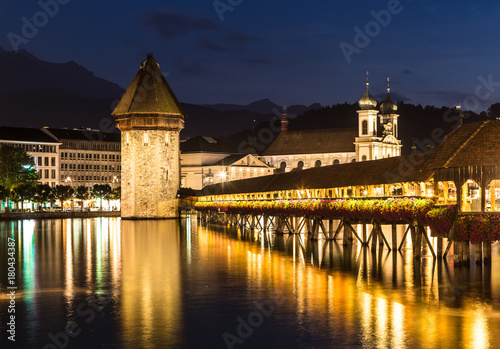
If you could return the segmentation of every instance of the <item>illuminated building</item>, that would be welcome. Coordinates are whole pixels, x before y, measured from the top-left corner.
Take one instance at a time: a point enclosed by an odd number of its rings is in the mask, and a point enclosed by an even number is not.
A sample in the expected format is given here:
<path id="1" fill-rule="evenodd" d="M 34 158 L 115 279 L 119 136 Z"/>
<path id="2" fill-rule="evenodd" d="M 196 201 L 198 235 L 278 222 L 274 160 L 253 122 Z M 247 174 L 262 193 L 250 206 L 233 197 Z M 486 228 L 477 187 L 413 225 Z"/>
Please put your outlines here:
<path id="1" fill-rule="evenodd" d="M 115 117 L 116 125 L 121 131 L 121 142 L 122 160 L 121 164 L 122 190 L 122 218 L 173 218 L 178 216 L 177 203 L 177 197 L 180 181 L 179 133 L 184 127 L 184 119 L 185 115 L 178 101 L 159 68 L 159 64 L 150 53 L 140 65 L 140 69 L 112 113 Z"/>

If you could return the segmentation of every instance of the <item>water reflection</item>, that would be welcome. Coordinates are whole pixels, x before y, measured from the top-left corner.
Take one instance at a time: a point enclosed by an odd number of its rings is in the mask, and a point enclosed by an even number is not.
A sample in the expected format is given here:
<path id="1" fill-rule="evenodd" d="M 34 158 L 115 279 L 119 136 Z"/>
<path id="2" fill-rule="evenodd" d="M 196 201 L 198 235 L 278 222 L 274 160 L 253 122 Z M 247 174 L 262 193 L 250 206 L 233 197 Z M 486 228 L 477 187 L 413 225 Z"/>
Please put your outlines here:
<path id="1" fill-rule="evenodd" d="M 155 348 L 167 346 L 174 347 L 178 346 L 180 342 L 182 317 L 181 306 L 180 243 L 178 222 L 174 220 L 162 221 L 121 221 L 121 245 L 124 258 L 123 263 L 121 293 L 121 307 L 123 334 L 123 340 L 128 347 Z"/>
<path id="2" fill-rule="evenodd" d="M 225 347 L 224 334 L 238 335 L 239 319 L 248 323 L 250 315 L 260 311 L 260 305 L 272 301 L 273 308 L 247 338 L 239 337 L 238 347 L 291 347 L 371 347 L 376 348 L 451 347 L 487 348 L 500 346 L 496 332 L 500 325 L 500 287 L 498 277 L 498 246 L 494 246 L 493 266 L 456 267 L 426 255 L 420 260 L 414 260 L 410 249 L 403 249 L 401 253 L 357 245 L 343 246 L 337 241 L 309 240 L 307 234 L 283 235 L 218 226 L 200 226 L 194 217 L 179 221 L 121 221 L 117 219 L 100 219 L 0 222 L 0 260 L 6 260 L 6 236 L 14 236 L 17 242 L 19 290 L 17 304 L 19 338 L 24 347 L 40 347 L 52 343 L 49 334 L 63 334 L 68 323 L 79 325 L 82 333 L 68 340 L 68 347 L 91 347 L 95 346 L 133 348 L 190 347 L 199 348 Z M 6 294 L 0 294 L 0 330 L 5 334 Z M 0 269 L 0 286 L 5 290 L 7 277 L 5 267 Z M 94 316 L 83 315 L 80 310 L 93 311 Z"/>

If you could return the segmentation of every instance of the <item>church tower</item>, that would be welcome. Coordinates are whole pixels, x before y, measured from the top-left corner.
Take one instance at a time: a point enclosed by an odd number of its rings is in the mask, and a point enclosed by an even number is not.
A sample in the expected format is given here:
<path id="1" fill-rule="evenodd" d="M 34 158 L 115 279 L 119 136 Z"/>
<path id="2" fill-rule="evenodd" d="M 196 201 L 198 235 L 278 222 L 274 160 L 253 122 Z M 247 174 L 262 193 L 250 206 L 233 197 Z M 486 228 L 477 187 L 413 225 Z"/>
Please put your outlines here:
<path id="1" fill-rule="evenodd" d="M 377 120 L 378 111 L 376 110 L 377 102 L 374 97 L 370 94 L 369 90 L 368 71 L 367 73 L 366 92 L 359 101 L 360 110 L 357 111 L 358 115 L 358 127 L 359 131 L 355 141 L 356 151 L 356 161 L 362 161 L 371 160 L 374 158 L 373 151 L 374 153 L 373 141 L 377 140 L 378 125 Z"/>
<path id="2" fill-rule="evenodd" d="M 360 110 L 357 111 L 359 124 L 359 134 L 354 143 L 356 148 L 356 161 L 363 161 L 379 159 L 401 155 L 401 142 L 398 138 L 398 122 L 397 105 L 391 100 L 389 84 L 387 89 L 388 93 L 386 98 L 380 106 L 380 113 L 375 109 L 377 102 L 369 92 L 369 84 L 367 79 L 367 89 L 364 95 L 359 101 Z M 378 131 L 378 118 L 380 118 L 380 125 L 384 128 Z"/>
<path id="3" fill-rule="evenodd" d="M 160 70 L 159 64 L 150 53 L 140 65 L 140 69 L 112 113 L 115 117 L 116 126 L 121 130 L 121 170 L 122 196 L 121 210 L 122 218 L 137 219 L 147 219 L 174 218 L 178 216 L 177 194 L 180 184 L 179 132 L 184 128 L 184 121 L 185 115 L 177 99 Z"/>
<path id="4" fill-rule="evenodd" d="M 397 104 L 390 98 L 390 91 L 389 78 L 387 78 L 387 96 L 380 106 L 380 123 L 383 129 L 382 136 L 382 146 L 380 149 L 379 157 L 388 157 L 401 155 L 401 151 L 402 145 L 399 139 L 398 122 L 399 115 L 397 113 Z"/>

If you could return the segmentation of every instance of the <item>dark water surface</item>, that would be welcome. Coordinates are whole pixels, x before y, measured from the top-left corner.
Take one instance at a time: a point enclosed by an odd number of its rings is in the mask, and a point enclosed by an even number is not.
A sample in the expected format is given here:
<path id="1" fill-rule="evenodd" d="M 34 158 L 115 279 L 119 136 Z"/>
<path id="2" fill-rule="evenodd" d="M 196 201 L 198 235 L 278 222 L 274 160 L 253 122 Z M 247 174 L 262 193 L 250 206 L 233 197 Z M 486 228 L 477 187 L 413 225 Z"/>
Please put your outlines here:
<path id="1" fill-rule="evenodd" d="M 260 348 L 335 348 L 354 347 L 377 348 L 500 348 L 500 278 L 498 246 L 493 246 L 493 262 L 491 266 L 457 267 L 425 256 L 419 263 L 413 260 L 411 250 L 405 249 L 402 253 L 379 250 L 375 253 L 358 245 L 344 247 L 336 242 L 309 241 L 302 235 L 282 236 L 230 229 L 220 226 L 199 226 L 194 217 L 179 221 L 124 221 L 114 218 L 0 222 L 0 348 L 7 348 Z M 8 237 L 15 239 L 16 264 L 15 342 L 7 340 L 8 305 Z"/>

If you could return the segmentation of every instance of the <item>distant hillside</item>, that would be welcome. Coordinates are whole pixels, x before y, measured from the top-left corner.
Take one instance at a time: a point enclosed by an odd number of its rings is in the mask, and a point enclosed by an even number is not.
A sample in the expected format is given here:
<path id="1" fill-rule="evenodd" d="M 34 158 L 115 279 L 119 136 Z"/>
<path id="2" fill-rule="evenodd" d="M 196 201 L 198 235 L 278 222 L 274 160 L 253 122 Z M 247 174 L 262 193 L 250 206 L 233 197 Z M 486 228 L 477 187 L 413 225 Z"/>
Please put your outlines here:
<path id="1" fill-rule="evenodd" d="M 0 115 L 0 125 L 7 126 L 42 127 L 82 127 L 102 128 L 103 122 L 107 132 L 113 126 L 111 112 L 124 90 L 118 85 L 95 76 L 92 72 L 72 61 L 65 63 L 49 63 L 37 58 L 23 49 L 16 53 L 0 49 L 0 104 L 2 108 Z M 203 135 L 226 138 L 236 144 L 243 144 L 260 152 L 267 147 L 279 131 L 279 119 L 282 108 L 267 98 L 247 105 L 228 104 L 198 105 L 183 103 L 182 105 L 187 115 L 182 137 L 192 137 Z M 423 140 L 432 138 L 432 131 L 440 128 L 447 135 L 457 123 L 449 120 L 454 118 L 447 108 L 424 107 L 399 102 L 400 137 L 403 141 L 404 151 L 409 152 L 411 148 L 412 138 Z M 286 108 L 290 117 L 289 130 L 322 128 L 357 127 L 357 104 L 344 103 L 325 107 L 315 104 L 309 106 L 297 105 Z M 465 122 L 484 120 L 487 114 L 478 115 L 466 112 L 467 117 Z M 136 72 L 130 72 L 131 76 Z"/>
<path id="2" fill-rule="evenodd" d="M 0 123 L 7 126 L 17 126 L 38 127 L 47 125 L 54 127 L 73 127 L 83 126 L 98 127 L 101 120 L 110 116 L 113 101 L 121 96 L 124 91 L 121 87 L 104 79 L 96 77 L 92 72 L 74 62 L 60 63 L 51 63 L 40 60 L 26 51 L 21 50 L 17 53 L 5 51 L 0 48 L 0 104 L 2 108 Z"/>
<path id="3" fill-rule="evenodd" d="M 274 103 L 268 99 L 263 99 L 258 101 L 251 103 L 247 105 L 229 104 L 222 104 L 204 105 L 202 106 L 221 111 L 236 111 L 243 110 L 248 111 L 253 113 L 266 114 L 270 114 L 275 110 L 282 111 L 283 107 Z M 298 105 L 286 106 L 288 115 L 298 115 L 302 114 L 307 111 L 317 109 L 322 107 L 318 102 L 309 106 L 302 105 Z"/>

